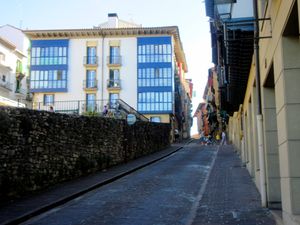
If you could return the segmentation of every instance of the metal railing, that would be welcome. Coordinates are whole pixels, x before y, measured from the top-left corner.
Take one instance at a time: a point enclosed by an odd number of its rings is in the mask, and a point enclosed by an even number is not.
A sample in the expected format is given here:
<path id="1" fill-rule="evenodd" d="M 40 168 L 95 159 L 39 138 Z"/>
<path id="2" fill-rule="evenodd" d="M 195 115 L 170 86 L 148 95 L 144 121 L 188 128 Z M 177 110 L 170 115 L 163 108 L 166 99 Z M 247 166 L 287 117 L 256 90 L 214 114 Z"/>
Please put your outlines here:
<path id="1" fill-rule="evenodd" d="M 107 56 L 107 64 L 110 65 L 121 65 L 122 61 L 122 57 L 120 56 Z"/>
<path id="2" fill-rule="evenodd" d="M 98 63 L 98 56 L 84 56 L 83 63 L 85 65 L 97 65 Z"/>
<path id="3" fill-rule="evenodd" d="M 128 114 L 134 114 L 138 120 L 144 121 L 148 122 L 150 120 L 142 114 L 140 113 L 132 107 L 122 100 L 120 99 L 118 99 L 117 102 L 118 108 L 123 110 Z"/>
<path id="4" fill-rule="evenodd" d="M 83 88 L 86 89 L 96 89 L 98 86 L 98 80 L 96 79 L 92 79 L 94 80 L 84 80 L 83 83 Z"/>
<path id="5" fill-rule="evenodd" d="M 38 110 L 42 110 L 51 111 L 50 107 L 54 108 L 54 111 L 58 113 L 62 113 L 80 115 L 94 115 L 103 116 L 103 112 L 104 106 L 108 106 L 108 112 L 109 112 L 106 116 L 112 117 L 120 119 L 121 118 L 125 119 L 127 114 L 135 114 L 138 120 L 149 121 L 144 115 L 140 113 L 121 99 L 117 99 L 113 101 L 105 100 L 96 100 L 88 101 L 84 100 L 64 101 L 55 101 L 51 103 L 45 104 L 42 102 L 33 102 L 33 109 Z"/>
<path id="6" fill-rule="evenodd" d="M 121 87 L 121 80 L 119 79 L 108 79 L 107 82 L 107 88 L 116 88 L 120 89 Z"/>
<path id="7" fill-rule="evenodd" d="M 50 111 L 50 106 L 52 106 L 55 112 L 62 113 L 73 114 L 77 114 L 79 115 L 91 112 L 92 113 L 97 113 L 101 114 L 105 104 L 106 105 L 107 105 L 109 101 L 107 100 L 94 100 L 90 101 L 82 100 L 76 100 L 72 101 L 55 101 L 51 103 L 45 104 L 42 102 L 34 102 L 33 105 L 33 109 L 40 110 L 45 110 Z"/>

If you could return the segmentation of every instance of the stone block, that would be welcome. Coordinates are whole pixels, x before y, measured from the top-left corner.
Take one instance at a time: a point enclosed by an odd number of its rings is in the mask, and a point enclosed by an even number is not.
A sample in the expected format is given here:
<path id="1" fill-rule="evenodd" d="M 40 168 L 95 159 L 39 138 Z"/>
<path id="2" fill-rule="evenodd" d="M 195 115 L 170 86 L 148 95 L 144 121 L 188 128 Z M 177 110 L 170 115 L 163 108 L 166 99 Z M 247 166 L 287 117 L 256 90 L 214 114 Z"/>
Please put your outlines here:
<path id="1" fill-rule="evenodd" d="M 283 37 L 282 40 L 282 46 L 284 65 L 284 69 L 289 69 L 300 68 L 300 47 L 299 38 L 297 37 Z"/>
<path id="2" fill-rule="evenodd" d="M 292 197 L 291 195 L 292 206 L 292 213 L 295 215 L 300 215 L 300 177 L 292 177 L 294 178 L 290 178 L 291 188 Z"/>
<path id="3" fill-rule="evenodd" d="M 264 116 L 263 114 L 264 118 L 263 116 L 264 122 L 264 129 L 267 131 L 272 131 L 277 130 L 277 117 L 275 108 L 268 108 L 263 110 Z"/>
<path id="4" fill-rule="evenodd" d="M 286 121 L 287 137 L 289 139 L 296 140 L 300 140 L 300 118 L 299 114 L 300 110 L 300 104 L 288 104 L 287 106 L 286 104 L 285 110 L 284 110 L 286 114 L 285 117 Z"/>
<path id="5" fill-rule="evenodd" d="M 279 155 L 275 154 L 268 154 L 267 157 L 267 174 L 269 178 L 279 178 L 280 176 L 279 158 Z"/>
<path id="6" fill-rule="evenodd" d="M 286 108 L 284 107 L 277 113 L 277 117 L 278 139 L 278 144 L 280 145 L 285 142 L 286 142 L 288 138 L 288 134 L 287 127 L 288 125 L 286 119 L 287 117 L 286 112 Z"/>
<path id="7" fill-rule="evenodd" d="M 288 144 L 289 143 L 285 142 L 279 146 L 279 156 L 280 174 L 281 178 L 288 178 L 290 173 L 289 168 L 289 157 L 288 148 Z"/>
<path id="8" fill-rule="evenodd" d="M 295 69 L 292 69 L 284 70 L 284 84 L 285 104 L 293 104 L 300 103 L 300 87 L 299 89 L 300 83 L 300 75 L 299 77 L 300 72 L 300 68 Z M 299 66 L 300 67 L 300 63 Z"/>
<path id="9" fill-rule="evenodd" d="M 269 88 L 263 87 L 262 90 L 263 104 L 263 108 L 269 109 L 270 108 L 276 108 L 275 97 L 275 89 L 273 88 Z M 275 86 L 275 83 L 274 84 Z"/>
<path id="10" fill-rule="evenodd" d="M 292 196 L 291 191 L 290 178 L 283 178 L 282 176 L 281 181 L 281 192 L 282 206 L 282 210 L 286 212 L 291 213 L 292 211 L 292 205 L 291 198 Z"/>
<path id="11" fill-rule="evenodd" d="M 300 140 L 298 141 L 294 141 L 294 140 L 288 142 L 288 157 L 289 173 L 289 177 L 300 177 Z M 300 190 L 300 185 L 299 188 Z"/>
<path id="12" fill-rule="evenodd" d="M 274 58 L 273 56 L 274 63 L 273 61 L 274 69 L 274 78 L 275 84 L 279 78 L 282 74 L 283 67 L 282 50 L 282 43 L 283 42 L 279 41 L 274 53 Z"/>
<path id="13" fill-rule="evenodd" d="M 281 192 L 280 179 L 279 177 L 277 178 L 268 178 L 267 181 L 268 182 L 267 185 L 268 190 L 267 191 L 268 197 L 268 201 L 271 202 L 281 202 Z"/>
<path id="14" fill-rule="evenodd" d="M 266 150 L 265 150 L 267 154 L 278 154 L 278 139 L 277 130 L 273 130 L 275 131 L 266 131 L 265 134 L 265 142 Z"/>

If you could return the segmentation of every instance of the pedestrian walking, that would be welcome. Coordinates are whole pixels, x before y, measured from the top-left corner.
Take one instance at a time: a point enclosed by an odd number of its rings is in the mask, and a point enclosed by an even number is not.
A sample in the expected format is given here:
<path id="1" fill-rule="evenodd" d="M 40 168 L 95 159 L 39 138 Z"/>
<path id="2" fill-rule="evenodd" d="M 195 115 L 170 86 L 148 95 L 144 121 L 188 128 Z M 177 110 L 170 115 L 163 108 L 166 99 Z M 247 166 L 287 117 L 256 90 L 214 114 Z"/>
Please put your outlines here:
<path id="1" fill-rule="evenodd" d="M 52 105 L 50 105 L 49 110 L 50 112 L 54 112 L 54 109 Z"/>
<path id="2" fill-rule="evenodd" d="M 104 105 L 103 113 L 102 111 L 103 116 L 107 116 L 108 112 L 107 105 Z"/>
<path id="3" fill-rule="evenodd" d="M 227 144 L 226 141 L 226 135 L 225 131 L 222 131 L 222 135 L 220 136 L 222 136 L 221 145 L 226 145 Z"/>

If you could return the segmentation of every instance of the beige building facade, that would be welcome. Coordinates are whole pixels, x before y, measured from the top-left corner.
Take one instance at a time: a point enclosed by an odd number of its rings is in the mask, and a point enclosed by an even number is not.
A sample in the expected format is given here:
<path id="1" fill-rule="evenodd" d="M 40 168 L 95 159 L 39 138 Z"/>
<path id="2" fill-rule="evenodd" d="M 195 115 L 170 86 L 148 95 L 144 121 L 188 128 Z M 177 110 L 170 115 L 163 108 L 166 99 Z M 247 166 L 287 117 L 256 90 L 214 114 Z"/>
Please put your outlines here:
<path id="1" fill-rule="evenodd" d="M 229 137 L 232 142 L 237 148 L 245 165 L 249 171 L 262 195 L 266 194 L 266 206 L 272 209 L 279 209 L 282 213 L 283 224 L 290 225 L 300 225 L 300 119 L 299 115 L 300 111 L 300 43 L 299 39 L 300 13 L 300 0 L 262 0 L 258 2 L 259 18 L 264 19 L 260 21 L 259 26 L 260 35 L 259 45 L 260 87 L 256 86 L 255 75 L 256 66 L 253 59 L 249 76 L 244 102 L 236 112 L 230 117 L 229 124 Z M 257 125 L 257 120 L 258 98 L 256 88 L 260 88 L 261 92 L 261 98 L 263 125 L 261 143 Z M 259 147 L 262 147 L 262 154 L 260 154 Z M 263 146 L 257 146 L 260 142 Z"/>

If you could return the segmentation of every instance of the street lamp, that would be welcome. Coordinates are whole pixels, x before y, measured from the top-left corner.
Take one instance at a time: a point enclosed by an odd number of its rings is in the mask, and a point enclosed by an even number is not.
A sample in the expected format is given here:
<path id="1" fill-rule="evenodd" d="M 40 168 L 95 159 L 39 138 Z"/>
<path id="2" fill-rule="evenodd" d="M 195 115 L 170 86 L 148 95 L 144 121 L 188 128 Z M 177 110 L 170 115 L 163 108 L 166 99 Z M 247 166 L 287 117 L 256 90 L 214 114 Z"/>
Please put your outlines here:
<path id="1" fill-rule="evenodd" d="M 228 19 L 232 18 L 231 17 L 231 15 L 232 7 L 233 3 L 236 3 L 236 0 L 214 0 L 214 3 L 217 9 L 218 14 L 221 20 Z"/>

